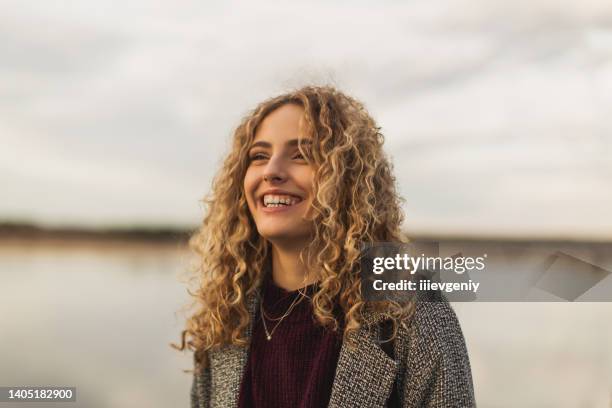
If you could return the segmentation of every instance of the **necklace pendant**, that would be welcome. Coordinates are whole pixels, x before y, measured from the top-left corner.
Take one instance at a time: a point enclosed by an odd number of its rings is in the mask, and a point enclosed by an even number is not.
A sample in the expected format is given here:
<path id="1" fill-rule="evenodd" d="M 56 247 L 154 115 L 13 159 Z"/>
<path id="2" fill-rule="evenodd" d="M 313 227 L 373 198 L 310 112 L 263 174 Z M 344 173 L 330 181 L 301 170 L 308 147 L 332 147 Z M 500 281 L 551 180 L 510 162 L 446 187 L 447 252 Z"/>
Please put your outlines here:
<path id="1" fill-rule="evenodd" d="M 268 341 L 271 340 L 271 335 L 267 335 L 266 337 Z"/>

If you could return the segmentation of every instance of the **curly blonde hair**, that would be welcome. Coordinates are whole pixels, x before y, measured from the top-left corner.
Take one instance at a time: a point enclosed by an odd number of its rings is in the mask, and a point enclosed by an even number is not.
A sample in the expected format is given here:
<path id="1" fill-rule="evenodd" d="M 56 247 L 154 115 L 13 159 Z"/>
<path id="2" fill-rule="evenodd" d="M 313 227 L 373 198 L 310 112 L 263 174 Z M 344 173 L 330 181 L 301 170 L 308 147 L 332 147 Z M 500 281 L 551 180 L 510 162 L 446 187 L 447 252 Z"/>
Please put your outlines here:
<path id="1" fill-rule="evenodd" d="M 265 262 L 270 251 L 268 241 L 259 235 L 247 204 L 243 182 L 249 162 L 248 152 L 258 126 L 269 113 L 286 104 L 296 104 L 304 109 L 304 131 L 313 139 L 307 156 L 315 170 L 313 186 L 313 218 L 314 238 L 299 256 L 309 265 L 316 265 L 319 279 L 318 290 L 311 299 L 314 313 L 319 324 L 337 331 L 339 324 L 333 313 L 335 301 L 340 306 L 344 318 L 343 337 L 351 343 L 350 334 L 362 326 L 362 313 L 367 309 L 382 311 L 393 320 L 393 337 L 399 325 L 411 312 L 413 304 L 392 302 L 367 302 L 362 298 L 360 275 L 360 245 L 369 242 L 406 242 L 399 228 L 403 220 L 401 200 L 396 191 L 392 167 L 382 148 L 384 138 L 375 122 L 360 102 L 330 86 L 307 86 L 264 101 L 244 118 L 234 132 L 232 149 L 214 180 L 210 194 L 204 198 L 206 214 L 202 224 L 190 241 L 191 248 L 197 253 L 199 288 L 192 294 L 196 310 L 188 320 L 181 336 L 181 346 L 172 346 L 183 351 L 186 347 L 195 352 L 196 371 L 206 365 L 205 353 L 212 348 L 226 344 L 247 345 L 243 333 L 251 321 L 245 300 L 262 282 Z"/>

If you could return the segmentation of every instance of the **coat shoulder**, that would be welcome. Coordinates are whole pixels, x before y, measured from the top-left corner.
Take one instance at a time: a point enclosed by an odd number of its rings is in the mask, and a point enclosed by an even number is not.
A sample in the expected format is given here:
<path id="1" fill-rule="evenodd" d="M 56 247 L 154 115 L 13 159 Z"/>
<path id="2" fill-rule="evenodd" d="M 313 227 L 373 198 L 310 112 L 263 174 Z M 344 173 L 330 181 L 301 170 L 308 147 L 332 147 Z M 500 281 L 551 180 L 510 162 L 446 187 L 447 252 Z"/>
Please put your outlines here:
<path id="1" fill-rule="evenodd" d="M 452 307 L 440 292 L 427 293 L 425 298 L 416 302 L 414 312 L 409 320 L 398 332 L 397 348 L 403 371 L 406 375 L 403 387 L 404 406 L 414 406 L 441 407 L 452 406 L 475 407 L 473 383 L 470 362 L 464 336 L 457 317 Z"/>
<path id="2" fill-rule="evenodd" d="M 465 347 L 465 343 L 463 333 L 458 319 L 455 312 L 450 304 L 440 292 L 431 292 L 415 303 L 415 308 L 413 314 L 406 323 L 403 335 L 409 337 L 412 341 L 413 345 L 419 345 L 429 348 L 433 354 L 454 352 L 458 347 L 462 352 Z"/>

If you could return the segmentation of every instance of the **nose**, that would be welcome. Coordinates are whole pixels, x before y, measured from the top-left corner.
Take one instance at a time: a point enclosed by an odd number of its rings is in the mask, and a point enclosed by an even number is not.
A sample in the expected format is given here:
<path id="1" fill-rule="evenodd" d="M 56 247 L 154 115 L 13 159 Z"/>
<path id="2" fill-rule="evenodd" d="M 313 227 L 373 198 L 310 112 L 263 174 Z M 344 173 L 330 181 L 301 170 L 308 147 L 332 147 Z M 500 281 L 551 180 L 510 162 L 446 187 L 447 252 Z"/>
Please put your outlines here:
<path id="1" fill-rule="evenodd" d="M 271 157 L 268 161 L 265 168 L 263 173 L 263 177 L 264 181 L 276 183 L 284 181 L 287 177 L 286 171 L 283 165 L 281 157 Z"/>

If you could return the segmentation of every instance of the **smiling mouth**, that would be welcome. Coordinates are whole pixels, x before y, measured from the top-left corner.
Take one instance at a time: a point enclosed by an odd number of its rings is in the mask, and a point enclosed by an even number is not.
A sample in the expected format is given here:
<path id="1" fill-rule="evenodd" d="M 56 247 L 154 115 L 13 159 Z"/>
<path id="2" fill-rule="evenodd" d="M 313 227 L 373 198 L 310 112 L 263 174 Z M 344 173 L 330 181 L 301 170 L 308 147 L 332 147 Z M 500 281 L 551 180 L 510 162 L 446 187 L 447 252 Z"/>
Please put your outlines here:
<path id="1" fill-rule="evenodd" d="M 297 204 L 301 202 L 302 198 L 296 196 L 288 195 L 277 195 L 267 194 L 262 197 L 262 203 L 265 208 L 285 207 L 289 207 Z"/>

